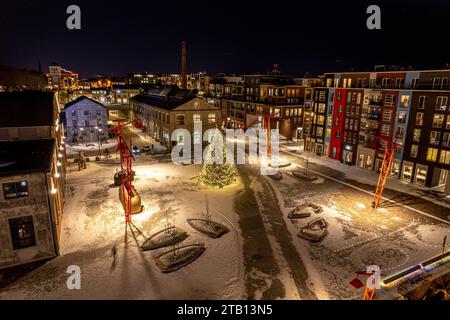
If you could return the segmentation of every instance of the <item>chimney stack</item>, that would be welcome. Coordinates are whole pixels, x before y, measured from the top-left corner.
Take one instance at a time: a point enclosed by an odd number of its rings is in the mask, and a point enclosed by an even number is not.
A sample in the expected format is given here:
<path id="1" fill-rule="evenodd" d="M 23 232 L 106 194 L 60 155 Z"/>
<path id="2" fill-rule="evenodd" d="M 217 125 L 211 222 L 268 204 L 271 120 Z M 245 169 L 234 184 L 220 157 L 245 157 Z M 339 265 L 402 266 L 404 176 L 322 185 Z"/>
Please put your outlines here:
<path id="1" fill-rule="evenodd" d="M 187 60 L 186 45 L 186 41 L 182 41 L 182 64 L 181 69 L 182 85 L 182 89 L 187 89 Z"/>

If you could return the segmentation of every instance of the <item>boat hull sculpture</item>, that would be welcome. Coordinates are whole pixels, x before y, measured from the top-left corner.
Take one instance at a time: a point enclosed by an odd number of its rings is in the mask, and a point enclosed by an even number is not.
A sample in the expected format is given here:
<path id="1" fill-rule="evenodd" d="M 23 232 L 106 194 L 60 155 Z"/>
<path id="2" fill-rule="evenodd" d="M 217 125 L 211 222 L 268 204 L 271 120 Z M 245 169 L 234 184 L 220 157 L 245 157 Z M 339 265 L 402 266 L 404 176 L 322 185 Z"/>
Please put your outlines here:
<path id="1" fill-rule="evenodd" d="M 328 231 L 327 229 L 328 225 L 326 221 L 322 218 L 316 218 L 311 221 L 305 226 L 301 228 L 298 234 L 298 236 L 305 239 L 313 242 L 317 242 L 321 241 L 324 237 L 328 235 Z"/>
<path id="2" fill-rule="evenodd" d="M 299 171 L 295 171 L 291 173 L 294 175 L 293 176 L 299 179 L 311 182 L 312 181 L 314 181 L 318 179 L 317 176 L 309 174 L 304 173 Z"/>
<path id="3" fill-rule="evenodd" d="M 311 216 L 311 212 L 309 212 L 308 207 L 304 205 L 300 205 L 295 208 L 288 214 L 288 218 L 291 219 L 299 219 L 306 218 Z"/>
<path id="4" fill-rule="evenodd" d="M 168 227 L 170 228 L 165 228 L 149 237 L 141 246 L 141 249 L 145 251 L 148 250 L 153 250 L 172 245 L 179 243 L 185 240 L 189 235 L 184 231 L 174 226 Z"/>
<path id="5" fill-rule="evenodd" d="M 277 181 L 280 181 L 283 177 L 282 173 L 279 171 L 273 175 L 269 175 L 270 178 Z"/>
<path id="6" fill-rule="evenodd" d="M 163 253 L 155 258 L 155 264 L 163 273 L 167 273 L 175 271 L 189 264 L 198 258 L 206 249 L 204 244 L 191 244 L 193 245 L 188 245 L 178 248 L 173 249 Z"/>
<path id="7" fill-rule="evenodd" d="M 187 219 L 187 221 L 192 228 L 212 238 L 218 238 L 222 236 L 224 234 L 230 231 L 230 229 L 222 224 L 210 220 L 202 219 Z"/>

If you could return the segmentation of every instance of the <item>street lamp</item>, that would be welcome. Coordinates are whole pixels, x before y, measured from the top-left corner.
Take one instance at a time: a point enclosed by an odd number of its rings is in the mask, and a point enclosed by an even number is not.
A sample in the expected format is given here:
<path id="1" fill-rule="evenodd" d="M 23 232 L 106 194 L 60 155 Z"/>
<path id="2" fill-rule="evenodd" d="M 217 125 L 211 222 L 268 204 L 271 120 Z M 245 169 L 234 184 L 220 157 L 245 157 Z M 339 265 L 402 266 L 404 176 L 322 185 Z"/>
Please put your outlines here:
<path id="1" fill-rule="evenodd" d="M 99 157 L 101 157 L 101 138 L 100 136 L 102 132 L 102 129 L 97 127 L 96 125 L 95 129 L 96 128 L 98 143 Z"/>
<path id="2" fill-rule="evenodd" d="M 83 136 L 84 132 L 84 129 L 82 128 L 80 128 L 81 134 L 81 140 L 83 144 L 84 142 L 84 134 Z"/>

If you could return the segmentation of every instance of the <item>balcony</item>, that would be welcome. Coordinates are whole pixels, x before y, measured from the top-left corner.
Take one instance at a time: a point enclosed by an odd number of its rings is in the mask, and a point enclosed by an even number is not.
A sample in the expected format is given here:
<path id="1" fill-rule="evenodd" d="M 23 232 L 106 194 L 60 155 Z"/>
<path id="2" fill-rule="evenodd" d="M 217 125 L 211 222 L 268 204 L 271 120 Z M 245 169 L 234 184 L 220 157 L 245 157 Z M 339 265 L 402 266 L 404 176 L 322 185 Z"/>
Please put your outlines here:
<path id="1" fill-rule="evenodd" d="M 382 100 L 378 100 L 370 99 L 368 103 L 368 105 L 377 106 L 381 106 L 382 104 Z"/>
<path id="2" fill-rule="evenodd" d="M 367 119 L 368 120 L 372 120 L 379 121 L 380 119 L 380 113 L 366 112 L 361 114 L 362 117 Z"/>

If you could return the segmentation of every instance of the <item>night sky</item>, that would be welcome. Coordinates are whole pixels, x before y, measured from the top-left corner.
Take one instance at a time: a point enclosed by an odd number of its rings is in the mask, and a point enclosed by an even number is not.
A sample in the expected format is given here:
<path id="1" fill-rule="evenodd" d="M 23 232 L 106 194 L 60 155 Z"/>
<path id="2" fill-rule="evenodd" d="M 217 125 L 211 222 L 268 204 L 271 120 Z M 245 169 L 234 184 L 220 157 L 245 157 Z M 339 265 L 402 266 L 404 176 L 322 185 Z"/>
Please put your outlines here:
<path id="1" fill-rule="evenodd" d="M 221 72 L 236 73 L 267 72 L 273 63 L 279 63 L 283 73 L 302 75 L 306 72 L 317 74 L 327 71 L 354 70 L 366 70 L 376 64 L 387 64 L 425 68 L 441 67 L 450 61 L 450 0 L 333 1 L 295 0 L 257 1 L 253 0 L 165 1 L 161 0 L 93 1 L 70 0 L 46 1 L 2 0 L 0 7 L 0 65 L 36 69 L 40 60 L 45 72 L 48 64 L 54 61 L 87 77 L 98 75 L 115 76 L 138 71 L 163 72 L 180 72 L 180 40 L 188 41 L 188 71 L 207 71 L 212 74 Z M 71 4 L 80 5 L 82 13 L 82 31 L 71 31 L 66 28 L 66 7 Z M 378 4 L 381 8 L 383 29 L 371 31 L 366 28 L 366 7 L 371 4 Z"/>

